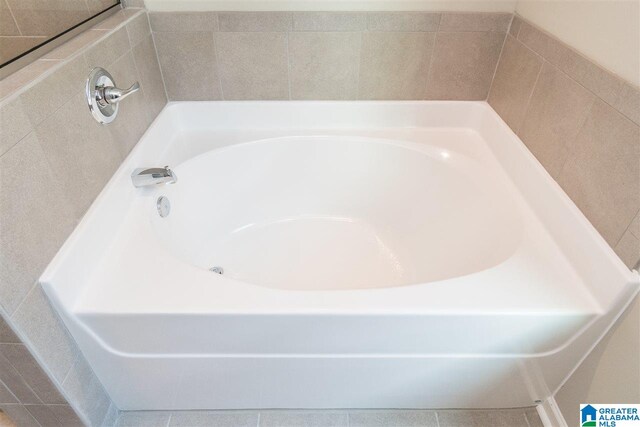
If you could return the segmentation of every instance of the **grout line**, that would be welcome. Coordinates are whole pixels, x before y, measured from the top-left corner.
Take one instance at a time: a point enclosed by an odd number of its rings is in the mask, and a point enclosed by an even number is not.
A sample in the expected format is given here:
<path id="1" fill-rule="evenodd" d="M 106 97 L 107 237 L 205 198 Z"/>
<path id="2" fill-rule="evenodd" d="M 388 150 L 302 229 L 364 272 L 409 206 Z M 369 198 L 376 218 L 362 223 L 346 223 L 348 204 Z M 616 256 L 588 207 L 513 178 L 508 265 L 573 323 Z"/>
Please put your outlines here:
<path id="1" fill-rule="evenodd" d="M 440 427 L 440 425 L 438 411 L 434 411 L 436 420 L 436 426 L 439 427 Z"/>
<path id="2" fill-rule="evenodd" d="M 34 405 L 41 404 L 45 404 L 41 397 L 37 394 L 31 385 L 22 374 L 10 360 L 3 355 L 5 354 L 0 353 L 0 357 L 6 360 L 6 361 L 13 369 L 18 376 L 24 383 L 26 386 L 41 403 L 30 403 Z M 21 400 L 14 395 L 18 401 L 25 405 Z M 12 393 L 13 393 L 9 387 L 6 388 Z M 25 348 L 26 350 L 26 345 Z M 6 382 L 5 385 L 6 387 Z"/>
<path id="3" fill-rule="evenodd" d="M 28 38 L 45 39 L 48 37 L 44 36 L 28 36 L 19 35 L 15 36 L 1 36 L 2 38 L 7 39 L 21 39 Z"/>
<path id="4" fill-rule="evenodd" d="M 358 46 L 358 50 L 356 70 L 356 79 L 355 96 L 355 100 L 361 100 L 360 85 L 360 76 L 361 70 L 362 52 L 363 48 L 364 30 L 357 33 L 359 35 Z"/>
<path id="5" fill-rule="evenodd" d="M 560 66 L 553 63 L 544 55 L 535 51 L 519 38 L 520 33 L 522 28 L 522 24 L 527 24 L 535 30 L 554 42 L 563 46 L 571 51 L 589 64 L 598 68 L 611 78 L 616 80 L 620 83 L 622 88 L 625 84 L 630 86 L 635 90 L 639 90 L 640 88 L 626 79 L 622 77 L 580 52 L 572 46 L 564 42 L 554 35 L 523 18 L 519 17 L 521 21 L 521 25 L 518 31 L 518 35 L 513 37 L 525 47 L 564 74 L 573 81 L 579 85 L 616 111 L 618 113 L 623 116 L 636 125 L 640 125 L 640 123 L 636 123 L 633 119 L 622 112 L 619 108 L 603 98 L 592 90 L 588 88 L 578 81 L 576 76 L 573 76 L 561 69 Z M 621 95 L 619 92 L 613 101 L 617 101 Z"/>
<path id="6" fill-rule="evenodd" d="M 522 26 L 523 21 L 521 17 L 520 17 L 515 13 L 514 12 L 512 22 L 517 18 L 520 22 L 520 26 L 519 26 L 515 35 L 512 36 L 517 39 L 518 39 Z"/>
<path id="7" fill-rule="evenodd" d="M 36 280 L 32 286 L 27 292 L 24 297 L 11 313 L 7 312 L 8 316 L 7 317 L 12 320 L 13 320 L 13 316 L 17 313 L 23 304 L 24 304 L 28 297 L 34 290 L 38 285 L 38 281 Z M 20 140 L 24 140 L 24 138 Z M 9 152 L 8 150 L 7 153 Z"/>
<path id="8" fill-rule="evenodd" d="M 0 304 L 0 313 L 12 330 L 29 352 L 33 358 L 45 374 L 51 383 L 64 399 L 67 405 L 71 408 L 78 418 L 82 420 L 85 424 L 89 425 L 87 415 L 75 407 L 75 402 L 70 399 L 68 393 L 64 388 L 62 384 L 66 379 L 71 371 L 79 355 L 79 350 L 74 340 L 74 350 L 75 354 L 74 359 L 70 366 L 69 370 L 64 376 L 63 381 L 59 381 L 53 373 L 50 367 L 45 363 L 43 358 L 35 351 L 36 345 L 28 339 L 26 334 L 20 329 L 13 325 L 14 321 Z M 71 336 L 67 328 L 62 323 L 61 328 L 70 336 Z M 25 297 L 18 307 L 23 304 L 27 297 Z M 34 287 L 40 284 L 36 281 Z M 17 307 L 14 313 L 18 311 Z M 32 289 L 27 295 L 34 290 Z"/>
<path id="9" fill-rule="evenodd" d="M 288 99 L 292 101 L 291 84 L 291 58 L 289 46 L 289 39 L 291 31 L 288 31 L 285 33 L 286 37 L 286 43 L 287 65 L 287 71 L 288 93 Z"/>
<path id="10" fill-rule="evenodd" d="M 28 405 L 22 405 L 23 407 L 28 413 L 31 417 L 36 423 L 36 425 L 41 427 L 45 427 L 47 426 L 43 426 L 35 416 L 29 410 L 27 406 Z"/>
<path id="11" fill-rule="evenodd" d="M 524 112 L 521 121 L 515 127 L 514 132 L 520 138 L 519 132 L 521 127 L 524 123 L 528 113 L 529 113 L 532 98 L 535 91 L 544 67 L 546 61 L 542 57 L 542 62 L 539 70 L 531 90 L 531 92 L 528 97 L 525 106 Z"/>
<path id="12" fill-rule="evenodd" d="M 71 364 L 69 369 L 60 383 L 60 384 L 62 387 L 70 375 L 73 369 L 76 365 L 77 364 L 80 357 L 80 352 L 76 352 L 76 356 L 75 354 L 74 360 Z"/>
<path id="13" fill-rule="evenodd" d="M 424 94 L 422 98 L 424 100 L 428 100 L 428 91 L 431 78 L 431 74 L 435 57 L 439 31 L 435 31 L 433 38 L 433 43 L 431 49 L 431 53 L 427 70 L 426 83 L 425 82 Z"/>
<path id="14" fill-rule="evenodd" d="M 221 64 L 219 59 L 218 46 L 218 37 L 216 34 L 220 32 L 213 31 L 212 34 L 213 42 L 214 46 L 214 50 L 215 68 L 218 75 L 218 81 L 220 93 L 221 100 L 225 100 L 223 87 L 221 75 L 222 75 L 221 68 Z M 218 19 L 217 14 L 216 15 L 216 19 Z M 219 22 L 218 25 L 219 27 Z"/>
<path id="15" fill-rule="evenodd" d="M 630 229 L 637 215 L 640 214 L 640 208 L 633 216 L 631 220 L 625 229 L 622 233 L 621 236 L 612 247 L 613 248 L 617 247 L 617 246 L 621 241 L 627 232 L 631 233 L 631 235 L 637 238 Z"/>
<path id="16" fill-rule="evenodd" d="M 19 399 L 17 397 L 13 392 L 10 387 L 7 386 L 5 382 L 0 379 L 0 384 L 4 385 L 4 386 L 9 392 L 13 397 L 16 400 L 17 404 L 21 404 Z"/>
<path id="17" fill-rule="evenodd" d="M 145 93 L 145 87 L 142 81 L 140 70 L 140 68 L 137 63 L 136 56 L 133 50 L 133 47 L 131 43 L 131 38 L 129 38 L 130 42 L 130 49 L 131 55 L 134 65 L 136 71 L 137 79 L 140 85 L 141 92 L 143 96 L 144 108 L 146 111 L 149 122 L 147 128 L 154 119 L 153 114 L 151 110 L 151 103 L 148 98 L 152 92 L 148 87 L 148 93 Z M 135 45 L 137 46 L 141 45 L 146 39 L 147 35 L 146 34 L 144 40 Z"/>
<path id="18" fill-rule="evenodd" d="M 431 49 L 431 53 L 428 66 L 427 71 L 426 81 L 424 89 L 424 94 L 421 99 L 426 101 L 428 98 L 428 92 L 431 75 L 432 68 L 433 66 L 437 43 L 438 39 L 438 35 L 440 31 L 440 27 L 442 22 L 443 13 L 441 11 L 438 15 L 438 23 L 435 32 L 424 32 L 427 33 L 434 33 L 433 39 L 433 43 Z"/>
<path id="19" fill-rule="evenodd" d="M 558 176 L 557 181 L 555 177 L 554 178 L 557 183 L 560 178 L 563 172 L 565 167 L 569 161 L 569 159 L 574 153 L 574 149 L 576 145 L 575 141 L 582 130 L 585 127 L 590 114 L 598 98 L 596 96 L 591 102 L 588 108 L 587 108 L 575 133 L 572 137 L 567 139 L 567 143 L 565 143 L 565 149 L 567 149 L 567 155 L 562 165 L 559 169 Z M 569 148 L 573 148 L 570 151 Z"/>
<path id="20" fill-rule="evenodd" d="M 173 412 L 170 412 L 169 415 L 167 422 L 166 427 L 169 427 L 170 426 L 173 414 Z"/>
<path id="21" fill-rule="evenodd" d="M 256 427 L 259 427 L 260 426 L 261 418 L 261 412 L 258 412 L 257 422 Z"/>
<path id="22" fill-rule="evenodd" d="M 156 59 L 160 72 L 162 82 L 165 93 L 165 97 L 168 102 L 172 101 L 169 98 L 166 84 L 162 66 L 160 63 L 160 57 L 158 53 L 157 44 L 155 38 L 155 33 L 152 29 L 151 31 L 152 41 L 155 53 Z"/>
<path id="23" fill-rule="evenodd" d="M 4 0 L 0 0 L 1 1 L 3 1 L 7 7 L 12 18 L 20 35 L 23 36 L 23 33 L 19 26 L 14 14 L 9 3 L 10 2 L 8 2 Z"/>
<path id="24" fill-rule="evenodd" d="M 508 30 L 505 34 L 498 58 L 498 59 L 495 65 L 493 74 L 487 95 L 485 99 L 488 102 L 495 79 L 497 72 L 497 70 L 500 64 L 506 43 L 507 39 L 509 35 Z"/>

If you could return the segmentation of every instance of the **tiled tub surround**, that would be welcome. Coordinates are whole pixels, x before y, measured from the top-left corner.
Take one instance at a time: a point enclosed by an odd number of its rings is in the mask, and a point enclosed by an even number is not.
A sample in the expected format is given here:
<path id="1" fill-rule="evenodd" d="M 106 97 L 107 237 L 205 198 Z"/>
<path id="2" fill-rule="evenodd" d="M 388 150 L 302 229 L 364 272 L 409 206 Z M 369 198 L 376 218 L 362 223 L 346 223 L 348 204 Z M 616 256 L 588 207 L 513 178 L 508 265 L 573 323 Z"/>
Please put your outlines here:
<path id="1" fill-rule="evenodd" d="M 21 426 L 64 426 L 113 424 L 117 411 L 36 282 L 40 274 L 118 166 L 167 101 L 145 10 L 125 10 L 75 38 L 24 69 L 0 81 L 0 247 L 0 301 L 2 317 L 11 324 L 15 333 L 3 321 L 0 331 L 0 407 Z M 100 126 L 91 118 L 84 100 L 84 83 L 89 70 L 97 65 L 107 68 L 121 87 L 140 80 L 142 90 L 122 104 L 118 119 L 109 127 Z"/>
<path id="2" fill-rule="evenodd" d="M 50 142 L 44 123 L 60 117 L 69 139 L 82 138 L 88 143 L 99 131 L 83 118 L 86 106 L 72 107 L 71 98 L 54 105 L 81 81 L 89 68 L 78 74 L 70 64 L 78 49 L 85 49 L 84 59 L 98 60 L 96 42 L 127 53 L 84 64 L 106 66 L 123 85 L 131 79 L 127 75 L 119 76 L 112 64 L 119 61 L 121 68 L 139 74 L 145 98 L 155 105 L 141 117 L 148 124 L 166 101 L 160 73 L 155 64 L 153 42 L 142 18 L 129 22 L 133 11 L 126 11 L 105 24 L 87 32 L 0 83 L 0 157 L 1 245 L 17 250 L 0 253 L 0 300 L 5 315 L 29 345 L 21 344 L 15 334 L 3 335 L 0 346 L 19 352 L 30 348 L 59 387 L 84 417 L 104 418 L 107 398 L 39 288 L 34 281 L 105 182 L 109 171 L 114 169 L 142 127 L 125 134 L 124 125 L 100 140 L 112 147 L 120 142 L 119 155 L 105 156 L 95 147 L 69 145 L 67 155 L 55 155 L 66 147 Z M 373 14 L 293 13 L 278 24 L 278 14 L 270 14 L 269 24 L 260 23 L 255 14 L 215 13 L 152 13 L 151 21 L 171 99 L 226 99 L 241 99 L 285 93 L 283 99 L 355 99 L 438 99 L 428 84 L 434 78 L 447 81 L 447 72 L 431 74 L 435 52 L 452 54 L 443 64 L 462 64 L 455 70 L 472 74 L 484 57 L 463 54 L 437 47 L 440 34 L 456 33 L 439 39 L 443 43 L 448 40 L 483 40 L 487 52 L 491 37 L 506 31 L 511 15 L 483 14 Z M 556 40 L 516 17 L 507 38 L 488 101 L 518 134 L 630 267 L 636 262 L 640 245 L 638 183 L 638 125 L 640 121 L 640 97 L 638 89 L 613 77 Z M 52 410 L 58 423 L 67 426 L 78 422 L 72 409 L 54 393 L 42 394 L 41 374 L 26 355 L 19 362 L 6 356 L 17 373 L 3 382 L 24 381 L 38 400 L 32 404 L 28 393 L 3 398 L 2 409 L 25 426 Z M 285 91 L 278 75 L 260 73 L 261 61 L 254 62 L 250 47 L 258 31 L 281 34 L 269 36 L 262 46 L 268 50 L 286 38 Z M 48 81 L 63 84 L 42 95 L 52 106 L 52 116 L 40 117 L 24 86 L 25 80 L 45 71 Z M 198 56 L 180 46 L 183 57 L 174 63 L 162 51 L 181 40 L 193 40 L 188 46 L 212 47 L 213 54 Z M 449 83 L 463 100 L 489 91 L 481 72 L 467 87 Z M 86 195 L 82 186 L 61 190 L 62 184 L 54 178 L 80 172 L 86 179 L 97 178 Z M 371 53 L 365 56 L 381 70 L 362 79 L 365 48 Z M 215 76 L 202 83 L 194 72 L 199 62 Z M 220 45 L 238 51 L 220 59 L 217 37 L 229 34 Z M 547 107 L 576 115 L 557 123 Z M 248 88 L 234 80 L 233 70 L 243 70 Z M 101 165 L 99 174 L 89 173 L 91 161 Z M 275 55 L 264 60 L 282 65 L 282 56 Z M 29 167 L 46 171 L 45 176 L 29 174 Z M 458 22 L 453 32 L 445 17 Z M 7 241 L 14 233 L 20 233 L 19 241 Z M 128 21 L 125 32 L 113 30 Z M 292 56 L 301 57 L 291 71 Z M 68 156 L 88 160 L 79 165 Z M 59 200 L 73 200 L 67 209 Z M 184 69 L 170 73 L 182 61 Z M 358 60 L 349 62 L 349 56 L 358 53 Z M 560 89 L 566 98 L 552 96 Z M 9 266 L 20 264 L 20 274 Z M 454 81 L 470 80 L 466 74 Z M 182 72 L 183 85 L 175 76 Z M 612 128 L 619 137 L 609 137 Z M 558 131 L 567 137 L 555 138 Z"/>
<path id="3" fill-rule="evenodd" d="M 512 14 L 496 13 L 350 12 L 151 12 L 150 20 L 169 100 L 378 100 L 427 99 L 486 100 L 505 36 L 512 18 Z"/>
<path id="4" fill-rule="evenodd" d="M 56 0 L 33 1 L 15 0 L 0 0 L 0 64 L 8 61 L 68 29 L 88 18 L 112 6 L 117 4 L 117 0 L 68 0 L 64 1 Z"/>
<path id="5" fill-rule="evenodd" d="M 640 258 L 640 90 L 603 69 L 551 36 L 516 16 L 509 31 L 488 99 L 489 103 L 520 138 L 581 210 L 628 267 L 632 268 Z"/>

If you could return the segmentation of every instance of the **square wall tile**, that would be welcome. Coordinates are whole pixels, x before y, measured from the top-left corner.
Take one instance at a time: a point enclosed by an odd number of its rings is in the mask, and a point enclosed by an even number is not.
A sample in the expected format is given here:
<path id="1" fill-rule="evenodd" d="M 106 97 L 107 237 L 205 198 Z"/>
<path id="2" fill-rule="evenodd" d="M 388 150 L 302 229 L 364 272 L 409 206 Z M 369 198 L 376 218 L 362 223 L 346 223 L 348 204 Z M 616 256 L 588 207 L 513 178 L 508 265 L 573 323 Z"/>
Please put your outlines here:
<path id="1" fill-rule="evenodd" d="M 392 99 L 424 99 L 430 61 L 432 54 L 435 33 L 405 32 L 371 32 L 362 34 L 362 49 L 360 63 L 359 90 L 359 99 L 377 100 Z"/>
<path id="2" fill-rule="evenodd" d="M 49 36 L 53 34 L 57 34 L 75 25 L 95 14 L 88 10 L 86 0 L 50 0 L 46 2 L 42 1 L 10 0 L 6 0 L 9 6 L 20 30 L 23 34 Z"/>
<path id="3" fill-rule="evenodd" d="M 34 286 L 35 282 L 75 225 L 77 218 L 69 205 L 69 200 L 62 191 L 58 177 L 54 175 L 35 134 L 31 133 L 0 158 L 0 248 L 0 300 L 7 313 L 12 314 Z"/>
<path id="4" fill-rule="evenodd" d="M 39 141 L 50 165 L 56 172 L 56 180 L 62 186 L 69 201 L 75 210 L 77 217 L 81 217 L 111 177 L 121 162 L 123 157 L 108 128 L 97 123 L 88 111 L 84 94 L 82 92 L 75 95 L 36 129 Z"/>
<path id="5" fill-rule="evenodd" d="M 596 64 L 584 58 L 585 69 L 583 74 L 576 77 L 570 76 L 576 79 L 577 82 L 581 84 L 607 103 L 612 104 L 617 100 L 622 89 L 623 81 L 608 71 Z"/>
<path id="6" fill-rule="evenodd" d="M 360 411 L 351 411 L 349 414 L 349 427 L 437 427 L 438 425 L 435 412 L 426 410 L 362 410 Z"/>
<path id="7" fill-rule="evenodd" d="M 142 12 L 138 10 L 128 9 L 121 9 L 114 14 L 102 20 L 90 28 L 95 29 L 104 29 L 111 30 L 117 28 L 122 25 L 132 16 L 137 13 Z"/>
<path id="8" fill-rule="evenodd" d="M 443 13 L 440 24 L 439 31 L 484 31 L 507 32 L 512 19 L 512 14 L 508 13 Z"/>
<path id="9" fill-rule="evenodd" d="M 118 30 L 99 42 L 86 51 L 85 55 L 87 63 L 90 69 L 98 67 L 108 68 L 109 65 L 129 51 L 130 47 L 129 38 L 126 27 L 123 27 Z"/>
<path id="10" fill-rule="evenodd" d="M 6 0 L 0 0 L 0 36 L 20 36 L 20 31 L 8 7 Z"/>
<path id="11" fill-rule="evenodd" d="M 172 101 L 189 100 L 221 100 L 221 95 L 217 64 L 216 62 L 213 32 L 160 32 L 154 34 L 154 39 L 167 93 L 168 99 Z"/>
<path id="12" fill-rule="evenodd" d="M 516 15 L 514 15 L 509 28 L 509 34 L 515 38 L 517 38 L 522 24 L 522 19 Z"/>
<path id="13" fill-rule="evenodd" d="M 112 401 L 102 422 L 101 427 L 112 427 L 116 426 L 118 419 L 120 415 L 120 411 Z M 165 424 L 163 427 L 167 426 Z"/>
<path id="14" fill-rule="evenodd" d="M 525 415 L 529 423 L 529 427 L 544 427 L 544 426 L 539 416 L 536 408 L 535 407 L 525 408 Z"/>
<path id="15" fill-rule="evenodd" d="M 359 12 L 295 12 L 292 14 L 293 26 L 293 31 L 345 31 L 350 32 L 367 30 L 367 14 Z"/>
<path id="16" fill-rule="evenodd" d="M 69 397 L 87 417 L 91 426 L 100 426 L 108 412 L 111 402 L 102 385 L 81 353 L 80 352 L 67 377 L 63 382 L 62 387 Z"/>
<path id="17" fill-rule="evenodd" d="M 49 406 L 41 404 L 36 405 L 29 405 L 25 406 L 30 413 L 38 422 L 42 427 L 68 427 L 59 421 L 55 414 L 50 408 Z"/>
<path id="18" fill-rule="evenodd" d="M 40 285 L 35 285 L 12 318 L 17 327 L 22 331 L 33 347 L 37 354 L 57 381 L 62 382 L 76 359 L 77 354 L 77 348 L 75 343 L 44 293 Z"/>
<path id="19" fill-rule="evenodd" d="M 542 58 L 537 55 L 511 36 L 507 36 L 488 98 L 489 103 L 509 126 L 516 133 L 524 118 L 531 95 L 543 64 Z"/>
<path id="20" fill-rule="evenodd" d="M 16 397 L 2 381 L 0 381 L 0 404 L 15 404 L 19 403 L 18 399 Z M 1 417 L 0 421 L 2 421 Z M 2 425 L 1 422 L 0 425 Z"/>
<path id="21" fill-rule="evenodd" d="M 368 14 L 368 27 L 369 31 L 411 32 L 436 32 L 438 29 L 441 18 L 441 13 L 421 12 L 376 12 Z"/>
<path id="22" fill-rule="evenodd" d="M 557 179 L 560 172 L 569 154 L 570 145 L 580 129 L 595 98 L 590 92 L 551 65 L 545 62 L 534 90 L 526 116 L 518 132 L 521 139 L 552 176 Z"/>
<path id="23" fill-rule="evenodd" d="M 437 32 L 431 68 L 427 85 L 427 99 L 442 100 L 486 100 L 505 36 L 505 33 L 493 32 Z"/>
<path id="24" fill-rule="evenodd" d="M 358 73 L 361 33 L 338 32 L 302 32 L 289 34 L 289 50 L 291 99 L 326 100 L 351 100 L 357 98 Z"/>
<path id="25" fill-rule="evenodd" d="M 32 126 L 23 106 L 21 98 L 18 97 L 4 102 L 0 105 L 0 157 L 12 147 L 32 130 Z"/>
<path id="26" fill-rule="evenodd" d="M 219 31 L 226 32 L 280 32 L 292 30 L 292 18 L 290 12 L 222 12 L 218 14 Z"/>
<path id="27" fill-rule="evenodd" d="M 207 411 L 184 411 L 173 413 L 168 427 L 198 426 L 215 427 L 225 427 L 229 426 L 238 427 L 254 427 L 258 425 L 258 412 L 244 411 L 217 411 L 213 412 Z"/>
<path id="28" fill-rule="evenodd" d="M 61 100 L 66 100 L 72 95 L 83 91 L 85 83 L 89 70 L 85 58 L 81 55 L 73 59 L 36 84 L 21 95 L 22 103 L 27 114 L 31 122 L 34 127 L 38 126 L 41 122 L 54 113 L 60 106 Z"/>
<path id="29" fill-rule="evenodd" d="M 616 253 L 629 269 L 633 269 L 640 260 L 640 239 L 627 230 L 623 235 L 614 248 Z"/>
<path id="30" fill-rule="evenodd" d="M 150 25 L 148 15 L 145 11 L 137 16 L 127 23 L 126 27 L 131 47 L 135 46 L 139 43 L 146 39 L 151 33 Z"/>
<path id="31" fill-rule="evenodd" d="M 216 13 L 212 12 L 149 12 L 149 18 L 151 29 L 155 32 L 180 32 L 203 31 L 217 31 L 218 27 L 218 18 Z"/>
<path id="32" fill-rule="evenodd" d="M 29 351 L 23 344 L 0 344 L 0 352 L 12 365 L 42 402 L 48 404 L 65 404 L 66 401 Z"/>
<path id="33" fill-rule="evenodd" d="M 332 411 L 328 410 L 320 411 L 308 411 L 288 410 L 284 411 L 273 410 L 269 411 L 262 411 L 260 414 L 260 427 L 289 427 L 294 426 L 317 427 L 349 427 L 349 416 L 347 412 L 343 411 Z"/>
<path id="34" fill-rule="evenodd" d="M 0 343 L 21 343 L 20 339 L 16 335 L 6 321 L 0 315 Z"/>
<path id="35" fill-rule="evenodd" d="M 143 86 L 140 91 L 120 104 L 117 119 L 107 127 L 103 127 L 104 130 L 110 132 L 116 145 L 120 152 L 122 158 L 126 157 L 144 133 L 151 121 L 147 110 L 149 107 Z M 110 65 L 110 72 L 120 87 L 127 88 L 135 82 L 140 80 L 134 59 L 130 51 L 114 63 Z"/>
<path id="36" fill-rule="evenodd" d="M 637 88 L 626 82 L 621 89 L 618 98 L 613 105 L 623 114 L 635 123 L 640 125 L 640 89 Z"/>
<path id="37" fill-rule="evenodd" d="M 109 33 L 109 30 L 95 29 L 90 29 L 79 34 L 62 45 L 45 54 L 42 58 L 47 60 L 56 59 L 60 59 L 60 60 L 69 58 L 75 55 L 82 50 L 85 49 Z"/>
<path id="38" fill-rule="evenodd" d="M 640 209 L 640 128 L 604 102 L 597 100 L 591 110 L 584 125 L 578 134 L 569 158 L 560 175 L 558 181 L 566 192 L 605 239 L 612 247 L 616 246 Z"/>
<path id="39" fill-rule="evenodd" d="M 523 410 L 473 410 L 457 411 L 453 410 L 451 411 L 438 411 L 438 417 L 439 427 L 484 427 L 488 426 L 497 427 L 529 427 Z"/>
<path id="40" fill-rule="evenodd" d="M 18 404 L 0 404 L 0 408 L 4 413 L 8 415 L 11 420 L 19 427 L 42 427 L 35 419 L 27 409 L 24 405 Z"/>
<path id="41" fill-rule="evenodd" d="M 37 60 L 19 70 L 3 79 L 0 79 L 0 99 L 4 99 L 17 92 L 22 89 L 25 85 L 29 83 L 39 76 L 58 65 L 59 65 L 59 61 L 47 60 Z"/>
<path id="42" fill-rule="evenodd" d="M 276 100 L 289 99 L 287 51 L 287 33 L 264 33 L 242 32 L 232 33 L 216 33 L 216 37 L 223 95 L 225 100 Z"/>
<path id="43" fill-rule="evenodd" d="M 640 210 L 636 216 L 629 226 L 628 231 L 633 235 L 638 238 L 640 238 Z"/>
<path id="44" fill-rule="evenodd" d="M 118 416 L 115 427 L 156 427 L 161 426 L 163 427 L 168 426 L 169 420 L 171 416 L 171 412 L 165 411 L 124 411 Z M 180 425 L 186 426 L 195 424 L 186 424 L 184 423 Z"/>
<path id="45" fill-rule="evenodd" d="M 0 354 L 0 382 L 6 386 L 20 403 L 26 404 L 30 403 L 33 404 L 42 403 L 24 380 L 21 376 L 4 356 Z M 2 403 L 12 403 L 6 401 Z"/>
<path id="46" fill-rule="evenodd" d="M 527 22 L 523 21 L 522 20 L 518 34 L 518 39 L 528 47 L 538 54 L 546 58 L 548 57 L 548 46 L 558 43 L 546 33 L 535 27 Z"/>
<path id="47" fill-rule="evenodd" d="M 82 422 L 75 412 L 70 406 L 65 404 L 66 405 L 48 405 L 49 409 L 54 413 L 56 417 L 59 421 L 64 427 L 84 427 L 85 424 Z M 113 427 L 110 425 L 104 425 L 104 427 Z"/>
<path id="48" fill-rule="evenodd" d="M 147 109 L 151 120 L 154 120 L 167 103 L 167 99 L 162 76 L 152 37 L 150 34 L 145 40 L 133 47 L 132 51 L 137 69 L 139 73 L 140 83 L 143 89 L 147 105 Z"/>

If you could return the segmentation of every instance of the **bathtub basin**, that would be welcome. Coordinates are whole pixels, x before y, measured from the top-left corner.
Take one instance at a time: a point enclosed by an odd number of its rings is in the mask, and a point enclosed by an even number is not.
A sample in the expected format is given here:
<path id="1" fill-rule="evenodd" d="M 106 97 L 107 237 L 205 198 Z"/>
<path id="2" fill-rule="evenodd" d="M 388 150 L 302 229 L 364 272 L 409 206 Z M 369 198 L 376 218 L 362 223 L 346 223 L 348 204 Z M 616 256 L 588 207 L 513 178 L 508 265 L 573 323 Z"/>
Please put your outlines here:
<path id="1" fill-rule="evenodd" d="M 486 103 L 466 102 L 243 102 L 172 103 L 161 113 L 109 183 L 41 278 L 42 286 L 119 409 L 352 408 L 472 408 L 528 406 L 551 395 L 619 315 L 638 288 L 638 275 L 626 268 L 558 186 Z M 177 184 L 134 189 L 129 174 L 137 167 L 170 165 L 179 178 Z M 170 213 L 161 218 L 156 207 L 160 196 L 170 201 Z"/>

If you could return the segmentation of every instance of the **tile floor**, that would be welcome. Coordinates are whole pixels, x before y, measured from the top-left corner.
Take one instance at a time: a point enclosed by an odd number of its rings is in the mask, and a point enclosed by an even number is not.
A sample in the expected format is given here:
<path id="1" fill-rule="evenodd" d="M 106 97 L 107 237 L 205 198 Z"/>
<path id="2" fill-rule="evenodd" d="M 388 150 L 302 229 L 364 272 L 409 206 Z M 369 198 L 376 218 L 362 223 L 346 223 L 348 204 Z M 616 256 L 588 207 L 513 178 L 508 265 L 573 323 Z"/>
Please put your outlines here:
<path id="1" fill-rule="evenodd" d="M 251 411 L 178 411 L 174 412 L 152 411 L 138 411 L 122 412 L 117 421 L 116 427 L 265 427 L 544 427 L 534 407 L 528 408 L 497 410 L 444 410 L 440 411 L 418 410 L 273 410 Z"/>

